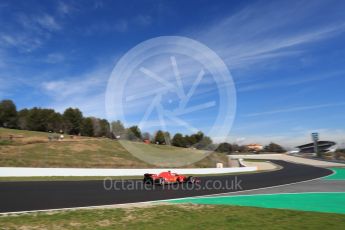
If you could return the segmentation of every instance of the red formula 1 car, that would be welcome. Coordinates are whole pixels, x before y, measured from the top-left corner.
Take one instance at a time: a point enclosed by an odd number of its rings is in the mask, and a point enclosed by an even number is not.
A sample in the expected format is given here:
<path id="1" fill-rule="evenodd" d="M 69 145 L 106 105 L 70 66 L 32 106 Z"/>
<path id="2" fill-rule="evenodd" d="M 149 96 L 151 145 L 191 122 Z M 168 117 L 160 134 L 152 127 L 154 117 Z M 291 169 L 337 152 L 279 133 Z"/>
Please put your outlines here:
<path id="1" fill-rule="evenodd" d="M 148 173 L 144 174 L 144 180 L 143 178 L 144 183 L 149 184 L 160 184 L 160 185 L 172 183 L 198 183 L 201 181 L 198 178 L 190 176 L 189 177 L 175 173 L 171 173 L 171 171 L 166 171 L 168 172 L 162 172 L 158 174 L 150 174 Z"/>

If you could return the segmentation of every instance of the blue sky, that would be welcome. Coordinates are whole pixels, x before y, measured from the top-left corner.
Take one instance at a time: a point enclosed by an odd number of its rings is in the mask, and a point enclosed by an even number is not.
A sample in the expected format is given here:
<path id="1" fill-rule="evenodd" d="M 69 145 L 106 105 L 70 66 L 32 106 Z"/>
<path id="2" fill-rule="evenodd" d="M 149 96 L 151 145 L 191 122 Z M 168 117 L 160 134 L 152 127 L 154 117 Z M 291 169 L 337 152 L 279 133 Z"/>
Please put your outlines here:
<path id="1" fill-rule="evenodd" d="M 13 99 L 19 108 L 39 106 L 53 108 L 61 112 L 68 107 L 79 107 L 86 116 L 106 117 L 104 106 L 105 91 L 110 74 L 116 63 L 126 52 L 139 43 L 158 36 L 185 36 L 201 42 L 216 52 L 225 62 L 232 74 L 237 92 L 237 110 L 232 130 L 228 137 L 228 141 L 244 143 L 257 142 L 264 144 L 270 141 L 276 141 L 286 146 L 294 146 L 310 140 L 310 132 L 319 131 L 322 139 L 336 140 L 339 144 L 345 143 L 345 95 L 344 91 L 345 79 L 345 1 L 165 1 L 6 1 L 0 0 L 0 99 Z M 211 110 L 201 114 L 197 123 L 207 131 L 212 121 L 207 118 L 213 114 Z M 201 87 L 199 95 L 214 97 L 211 93 L 205 93 Z"/>

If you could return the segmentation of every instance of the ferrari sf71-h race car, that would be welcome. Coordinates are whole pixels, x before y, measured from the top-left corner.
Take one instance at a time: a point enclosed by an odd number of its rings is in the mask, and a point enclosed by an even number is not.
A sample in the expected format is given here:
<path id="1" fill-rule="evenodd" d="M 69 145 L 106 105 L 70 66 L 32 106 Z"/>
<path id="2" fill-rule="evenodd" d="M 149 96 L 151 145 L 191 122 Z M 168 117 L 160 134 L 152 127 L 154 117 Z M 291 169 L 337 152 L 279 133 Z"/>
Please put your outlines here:
<path id="1" fill-rule="evenodd" d="M 168 172 L 162 172 L 158 174 L 150 174 L 148 173 L 144 174 L 144 183 L 149 184 L 160 184 L 160 185 L 172 183 L 196 183 L 200 182 L 200 179 L 190 176 L 189 177 L 175 173 L 171 173 L 171 171 L 166 171 Z"/>

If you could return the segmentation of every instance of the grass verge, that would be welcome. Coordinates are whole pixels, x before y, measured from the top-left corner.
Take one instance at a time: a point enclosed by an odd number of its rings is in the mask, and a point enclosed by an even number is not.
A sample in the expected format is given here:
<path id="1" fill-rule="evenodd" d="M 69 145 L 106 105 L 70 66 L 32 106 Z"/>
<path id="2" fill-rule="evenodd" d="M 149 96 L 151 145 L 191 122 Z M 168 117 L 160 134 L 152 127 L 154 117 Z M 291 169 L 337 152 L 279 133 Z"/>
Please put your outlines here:
<path id="1" fill-rule="evenodd" d="M 284 210 L 247 207 L 200 205 L 162 205 L 142 207 L 83 210 L 52 212 L 25 214 L 14 216 L 6 216 L 0 217 L 0 220 L 2 229 L 190 229 L 258 229 L 258 225 L 262 229 L 345 229 L 345 223 L 344 215 L 312 212 L 307 212 Z"/>

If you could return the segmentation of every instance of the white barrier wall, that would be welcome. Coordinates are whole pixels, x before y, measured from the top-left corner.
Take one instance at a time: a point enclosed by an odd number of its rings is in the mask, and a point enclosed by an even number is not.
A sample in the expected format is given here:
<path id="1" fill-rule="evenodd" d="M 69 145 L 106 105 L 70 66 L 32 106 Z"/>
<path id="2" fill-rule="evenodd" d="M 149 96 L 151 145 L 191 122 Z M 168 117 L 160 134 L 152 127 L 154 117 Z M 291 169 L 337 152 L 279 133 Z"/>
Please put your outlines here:
<path id="1" fill-rule="evenodd" d="M 46 176 L 142 176 L 146 173 L 150 173 L 157 174 L 161 172 L 170 170 L 173 172 L 181 174 L 221 174 L 228 173 L 245 172 L 256 171 L 258 167 L 250 167 L 228 168 L 195 168 L 175 169 L 171 168 L 148 169 L 103 169 L 81 168 L 40 168 L 18 167 L 0 167 L 0 177 L 23 177 Z"/>
<path id="2" fill-rule="evenodd" d="M 240 154 L 236 155 L 228 155 L 229 159 L 252 159 L 273 160 L 282 160 L 295 163 L 304 164 L 322 167 L 344 167 L 345 165 L 345 164 L 339 163 L 320 160 L 307 158 L 298 156 L 294 156 L 286 154 L 245 154 L 241 155 Z"/>
<path id="3" fill-rule="evenodd" d="M 238 159 L 242 158 L 244 159 L 248 158 L 265 159 L 273 159 L 278 158 L 284 156 L 286 156 L 286 154 L 241 154 L 235 155 L 235 154 L 233 155 L 227 155 L 232 159 Z"/>

